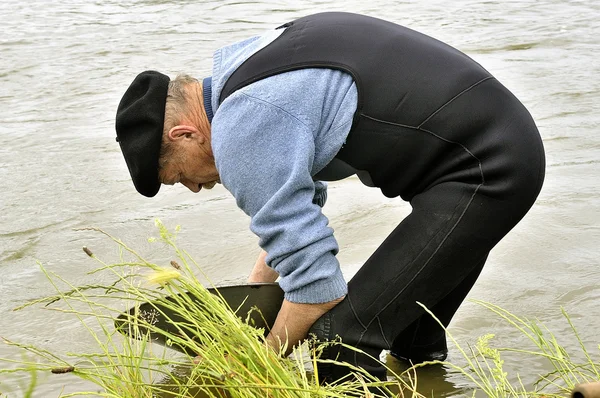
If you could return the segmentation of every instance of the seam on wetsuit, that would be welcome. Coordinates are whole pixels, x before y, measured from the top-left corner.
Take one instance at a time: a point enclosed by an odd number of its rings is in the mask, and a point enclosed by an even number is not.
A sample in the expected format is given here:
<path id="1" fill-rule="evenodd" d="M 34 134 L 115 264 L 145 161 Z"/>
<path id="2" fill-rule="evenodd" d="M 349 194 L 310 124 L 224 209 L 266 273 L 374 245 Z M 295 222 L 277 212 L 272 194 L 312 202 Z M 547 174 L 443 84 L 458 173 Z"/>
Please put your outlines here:
<path id="1" fill-rule="evenodd" d="M 438 139 L 450 144 L 454 144 L 459 146 L 473 158 L 477 161 L 479 170 L 481 178 L 481 185 L 485 184 L 485 179 L 483 173 L 481 160 L 475 155 L 464 145 L 459 142 L 454 141 L 444 138 L 430 130 L 425 129 L 420 127 L 411 126 L 379 119 L 363 114 L 361 115 L 368 119 L 378 122 L 386 124 L 415 130 L 424 132 L 433 136 Z"/>
<path id="2" fill-rule="evenodd" d="M 363 326 L 363 329 L 366 329 L 366 327 L 363 323 L 361 319 L 359 318 L 357 313 L 351 300 L 349 295 L 347 295 L 347 299 L 352 312 L 354 316 L 359 323 L 362 328 Z"/>
<path id="3" fill-rule="evenodd" d="M 384 340 L 387 347 L 390 348 L 391 346 L 391 345 L 385 335 L 379 316 L 376 317 L 380 332 Z"/>
<path id="4" fill-rule="evenodd" d="M 428 121 L 432 118 L 444 108 L 447 106 L 456 99 L 485 81 L 494 78 L 491 76 L 487 76 L 489 77 L 484 78 L 468 87 L 463 90 L 459 93 L 457 94 L 441 106 L 416 127 L 420 129 L 427 121 Z"/>
<path id="5" fill-rule="evenodd" d="M 457 94 L 441 106 L 430 115 L 422 122 L 416 126 L 399 123 L 376 118 L 369 115 L 361 111 L 360 116 L 364 117 L 373 121 L 385 124 L 411 129 L 421 130 L 426 132 L 431 133 L 431 132 L 424 129 L 421 127 L 429 120 L 452 102 L 467 92 L 484 82 L 495 77 L 490 76 L 485 78 L 484 78 L 468 87 Z M 454 143 L 455 142 L 447 140 L 443 139 L 448 142 Z"/>
<path id="6" fill-rule="evenodd" d="M 458 142 L 449 140 L 444 138 L 433 132 L 429 130 L 421 128 L 418 128 L 419 131 L 425 132 L 439 139 L 448 143 L 459 145 L 465 151 L 474 159 L 477 161 L 481 179 L 481 183 L 479 184 L 477 189 L 485 183 L 485 179 L 482 167 L 482 163 L 480 159 L 475 155 L 464 145 Z"/>

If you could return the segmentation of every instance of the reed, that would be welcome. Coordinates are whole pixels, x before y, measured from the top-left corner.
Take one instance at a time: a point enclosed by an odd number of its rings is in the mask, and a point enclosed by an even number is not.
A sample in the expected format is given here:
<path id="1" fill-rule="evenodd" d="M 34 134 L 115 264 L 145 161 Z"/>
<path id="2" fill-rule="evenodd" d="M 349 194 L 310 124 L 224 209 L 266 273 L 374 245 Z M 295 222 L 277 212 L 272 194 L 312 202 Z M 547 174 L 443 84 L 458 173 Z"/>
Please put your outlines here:
<path id="1" fill-rule="evenodd" d="M 429 364 L 441 364 L 462 374 L 471 385 L 473 396 L 481 395 L 494 398 L 528 397 L 561 398 L 568 397 L 577 385 L 600 380 L 600 359 L 597 351 L 593 354 L 587 349 L 575 327 L 565 310 L 560 309 L 573 334 L 569 336 L 562 336 L 563 341 L 566 337 L 572 337 L 580 348 L 579 352 L 568 352 L 557 336 L 539 321 L 518 316 L 496 305 L 480 300 L 470 300 L 487 309 L 510 325 L 531 342 L 532 349 L 524 349 L 520 347 L 492 347 L 495 335 L 490 333 L 480 337 L 474 345 L 461 346 L 447 330 L 446 334 L 463 358 L 464 364 L 460 365 L 449 362 L 433 362 Z M 543 374 L 537 375 L 537 380 L 527 387 L 523 384 L 519 373 L 509 374 L 504 365 L 503 353 L 509 353 L 515 359 L 522 359 L 524 363 L 533 358 L 540 358 L 548 364 L 549 371 Z M 426 307 L 420 304 L 431 316 L 435 317 Z"/>
<path id="2" fill-rule="evenodd" d="M 462 345 L 446 330 L 448 338 L 463 357 L 460 365 L 448 362 L 433 362 L 417 365 L 397 374 L 388 368 L 396 381 L 385 383 L 374 379 L 360 369 L 352 368 L 355 378 L 333 385 L 321 385 L 311 372 L 316 367 L 323 345 L 315 343 L 296 348 L 289 357 L 283 358 L 264 344 L 264 331 L 253 327 L 238 317 L 221 297 L 208 291 L 199 281 L 198 275 L 208 279 L 193 258 L 176 244 L 177 228 L 172 233 L 157 219 L 156 224 L 162 241 L 172 252 L 174 259 L 169 264 L 161 265 L 150 262 L 120 240 L 101 230 L 93 229 L 114 242 L 119 249 L 118 261 L 107 263 L 87 248 L 83 251 L 100 265 L 89 274 L 108 273 L 112 282 L 78 286 L 38 264 L 58 293 L 51 296 L 33 300 L 15 309 L 22 310 L 34 305 L 44 305 L 75 317 L 88 332 L 95 343 L 95 352 L 56 354 L 40 348 L 4 339 L 5 343 L 20 348 L 25 354 L 22 360 L 0 359 L 0 374 L 25 373 L 27 381 L 21 388 L 23 397 L 33 397 L 39 373 L 59 375 L 68 373 L 93 383 L 100 391 L 85 391 L 58 395 L 62 397 L 91 396 L 128 398 L 251 397 L 333 397 L 386 397 L 391 396 L 424 397 L 416 391 L 419 368 L 425 366 L 444 366 L 462 375 L 472 395 L 498 398 L 519 397 L 567 397 L 577 384 L 600 380 L 600 364 L 597 353 L 587 349 L 566 312 L 561 311 L 573 334 L 569 337 L 573 337 L 580 351 L 568 353 L 558 337 L 538 321 L 521 317 L 490 303 L 473 300 L 510 325 L 531 342 L 532 349 L 517 347 L 494 347 L 494 334 L 486 334 L 473 344 Z M 156 302 L 155 313 L 168 312 L 176 315 L 176 333 L 156 328 L 151 315 L 135 313 L 123 318 L 127 334 L 138 337 L 134 339 L 124 338 L 114 327 L 115 318 L 125 310 L 148 301 Z M 551 370 L 542 375 L 532 385 L 524 386 L 518 373 L 510 373 L 504 368 L 504 353 L 525 359 L 542 358 Z M 195 354 L 188 355 L 169 350 L 152 343 L 149 333 L 162 334 L 161 340 Z"/>
<path id="3" fill-rule="evenodd" d="M 60 275 L 50 272 L 40 263 L 40 267 L 56 290 L 57 294 L 28 302 L 14 310 L 24 310 L 31 305 L 43 305 L 73 315 L 89 333 L 97 348 L 92 352 L 59 355 L 33 346 L 5 340 L 7 344 L 20 348 L 33 359 L 19 361 L 4 359 L 0 361 L 11 365 L 10 370 L 3 366 L 0 373 L 27 372 L 32 374 L 27 391 L 33 391 L 38 371 L 57 375 L 68 373 L 95 384 L 101 391 L 85 391 L 60 395 L 64 397 L 84 396 L 152 398 L 157 397 L 308 397 L 380 397 L 396 395 L 418 397 L 415 375 L 409 371 L 397 376 L 394 382 L 381 382 L 359 369 L 353 369 L 355 376 L 352 380 L 333 385 L 321 385 L 309 370 L 314 369 L 322 346 L 315 344 L 299 346 L 288 358 L 283 358 L 264 343 L 264 331 L 251 326 L 238 317 L 221 297 L 208 291 L 200 282 L 197 275 L 203 275 L 202 269 L 187 252 L 176 244 L 177 227 L 172 233 L 157 219 L 156 224 L 162 241 L 171 249 L 175 259 L 164 266 L 149 261 L 120 240 L 101 230 L 93 229 L 114 242 L 119 249 L 118 261 L 109 263 L 102 260 L 87 247 L 83 251 L 100 265 L 89 274 L 108 273 L 112 282 L 105 284 L 74 285 Z M 125 318 L 124 326 L 135 339 L 124 338 L 114 327 L 115 318 L 125 309 L 150 301 L 157 303 L 156 313 L 174 313 L 178 332 L 163 331 L 155 326 L 151 316 L 133 313 Z M 154 345 L 150 339 L 150 333 L 161 334 L 168 345 L 176 345 L 195 355 L 179 353 Z"/>

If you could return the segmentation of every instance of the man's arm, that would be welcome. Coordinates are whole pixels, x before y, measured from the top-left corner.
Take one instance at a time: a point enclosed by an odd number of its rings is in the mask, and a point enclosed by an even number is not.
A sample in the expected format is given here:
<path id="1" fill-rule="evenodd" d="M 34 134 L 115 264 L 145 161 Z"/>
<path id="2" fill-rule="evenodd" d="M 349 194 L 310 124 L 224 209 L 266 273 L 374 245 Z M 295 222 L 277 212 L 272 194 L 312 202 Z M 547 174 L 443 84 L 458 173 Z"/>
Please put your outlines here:
<path id="1" fill-rule="evenodd" d="M 347 292 L 347 286 L 335 255 L 339 249 L 328 220 L 313 200 L 316 193 L 324 191 L 315 182 L 310 174 L 315 156 L 315 139 L 312 129 L 300 119 L 278 105 L 254 96 L 248 86 L 227 98 L 221 105 L 213 120 L 212 143 L 222 183 L 234 196 L 237 204 L 251 219 L 250 228 L 259 238 L 259 244 L 268 254 L 270 267 L 279 274 L 279 283 L 285 294 L 285 299 L 268 340 L 270 345 L 279 348 L 281 342 L 288 344 L 287 353 L 307 336 L 308 331 L 315 321 L 336 305 Z M 277 275 L 269 273 L 262 258 L 255 266 L 257 272 L 251 277 L 253 281 L 272 281 Z"/>
<path id="2" fill-rule="evenodd" d="M 267 251 L 262 250 L 248 278 L 248 283 L 266 283 L 275 282 L 280 275 L 273 269 L 267 265 L 265 260 L 267 255 Z"/>
<path id="3" fill-rule="evenodd" d="M 284 300 L 273 327 L 267 338 L 267 344 L 278 352 L 283 345 L 287 340 L 287 350 L 283 353 L 285 356 L 289 355 L 294 347 L 299 345 L 306 337 L 311 326 L 324 314 L 330 310 L 343 300 L 344 296 L 328 303 L 316 304 L 308 304 L 294 303 Z M 262 250 L 248 279 L 248 283 L 256 283 L 275 282 L 278 277 L 278 273 L 267 265 L 265 259 L 267 255 L 266 251 Z"/>
<path id="4" fill-rule="evenodd" d="M 298 346 L 307 336 L 310 328 L 319 318 L 334 307 L 346 297 L 344 296 L 330 302 L 319 304 L 312 304 L 294 303 L 284 300 L 275 322 L 267 338 L 267 344 L 278 352 L 281 346 L 287 341 L 286 351 L 281 353 L 285 356 L 289 355 L 294 347 Z"/>
<path id="5" fill-rule="evenodd" d="M 279 276 L 277 272 L 266 264 L 266 259 L 267 253 L 265 250 L 261 250 L 258 258 L 248 278 L 248 283 L 266 283 L 275 282 Z M 322 181 L 315 181 L 315 194 L 312 202 L 323 208 L 327 199 L 327 184 Z"/>

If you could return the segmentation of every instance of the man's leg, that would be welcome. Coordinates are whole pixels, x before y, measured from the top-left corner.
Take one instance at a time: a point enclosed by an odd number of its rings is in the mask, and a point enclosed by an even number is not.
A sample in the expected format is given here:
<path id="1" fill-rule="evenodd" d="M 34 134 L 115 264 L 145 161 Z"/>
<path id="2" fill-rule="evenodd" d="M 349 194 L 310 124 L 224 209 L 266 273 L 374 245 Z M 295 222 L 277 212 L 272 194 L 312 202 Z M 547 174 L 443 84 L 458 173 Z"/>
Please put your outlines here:
<path id="1" fill-rule="evenodd" d="M 393 341 L 390 353 L 393 357 L 416 364 L 421 362 L 446 359 L 448 352 L 445 332 L 438 322 L 429 314 L 424 314 L 405 329 Z M 430 309 L 437 319 L 447 328 L 452 318 L 476 281 L 485 263 L 485 258 L 474 269 L 453 291 Z"/>
<path id="2" fill-rule="evenodd" d="M 382 349 L 392 349 L 394 341 L 400 347 L 400 343 L 396 338 L 420 318 L 427 315 L 417 302 L 424 304 L 427 308 L 441 310 L 440 315 L 447 323 L 477 277 L 490 250 L 515 224 L 505 221 L 523 217 L 530 204 L 520 207 L 511 201 L 499 200 L 478 194 L 478 185 L 449 182 L 437 185 L 412 198 L 413 211 L 386 239 L 349 283 L 349 292 L 346 299 L 316 323 L 312 331 L 322 340 L 332 339 L 339 336 L 345 344 L 359 348 L 377 359 Z M 331 347 L 327 357 L 354 364 L 379 378 L 385 378 L 385 369 L 377 362 L 352 350 Z M 348 368 L 330 366 L 319 370 L 321 375 L 333 381 L 347 374 Z"/>
<path id="3" fill-rule="evenodd" d="M 438 313 L 443 322 L 449 322 L 456 309 L 476 279 L 489 252 L 520 220 L 534 203 L 543 183 L 545 162 L 542 142 L 531 116 L 518 100 L 495 79 L 490 79 L 452 100 L 433 114 L 417 128 L 431 139 L 448 144 L 448 159 L 440 159 L 440 163 L 455 164 L 461 168 L 448 170 L 435 184 L 410 199 L 413 211 L 385 240 L 349 283 L 349 291 L 345 300 L 315 323 L 313 330 L 319 339 L 326 340 L 339 336 L 344 343 L 359 348 L 377 359 L 381 350 L 402 346 L 398 338 L 418 319 L 427 322 L 419 302 Z M 376 362 L 349 349 L 331 350 L 326 355 L 363 368 L 378 377 L 383 377 L 384 371 Z M 348 373 L 348 368 L 332 367 L 323 370 L 331 381 Z M 455 155 L 474 162 L 456 162 Z M 449 150 L 458 146 L 465 151 L 461 154 Z"/>

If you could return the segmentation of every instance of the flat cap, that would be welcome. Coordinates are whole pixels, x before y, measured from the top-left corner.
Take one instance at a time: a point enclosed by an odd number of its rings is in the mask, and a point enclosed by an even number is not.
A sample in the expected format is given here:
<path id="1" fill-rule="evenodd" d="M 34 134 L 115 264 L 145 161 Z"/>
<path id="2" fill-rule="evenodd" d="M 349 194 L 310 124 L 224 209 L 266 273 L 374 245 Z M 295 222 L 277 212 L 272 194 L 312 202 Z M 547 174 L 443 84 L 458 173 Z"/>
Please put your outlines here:
<path id="1" fill-rule="evenodd" d="M 119 143 L 135 187 L 140 194 L 149 197 L 154 197 L 158 192 L 161 186 L 158 175 L 158 164 L 163 131 L 167 93 L 170 80 L 168 76 L 156 71 L 146 71 L 139 74 L 131 84 L 120 101 L 117 111 L 115 124 L 117 139 Z"/>

